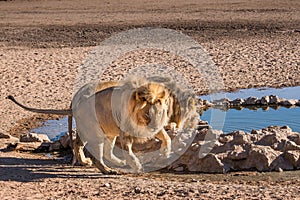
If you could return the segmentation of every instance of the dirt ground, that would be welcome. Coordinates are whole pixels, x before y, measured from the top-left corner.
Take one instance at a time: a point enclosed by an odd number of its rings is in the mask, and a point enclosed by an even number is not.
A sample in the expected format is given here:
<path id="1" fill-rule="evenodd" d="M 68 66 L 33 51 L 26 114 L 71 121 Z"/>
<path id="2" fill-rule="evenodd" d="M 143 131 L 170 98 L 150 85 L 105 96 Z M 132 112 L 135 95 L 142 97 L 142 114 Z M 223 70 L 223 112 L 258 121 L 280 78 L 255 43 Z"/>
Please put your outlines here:
<path id="1" fill-rule="evenodd" d="M 175 29 L 189 35 L 204 47 L 218 67 L 227 92 L 241 88 L 300 86 L 300 42 L 300 2 L 291 0 L 286 1 L 222 0 L 205 1 L 201 0 L 171 1 L 167 0 L 162 2 L 150 0 L 101 1 L 91 0 L 84 1 L 74 0 L 26 0 L 0 1 L 0 132 L 18 136 L 44 120 L 47 116 L 34 115 L 17 107 L 7 100 L 6 96 L 10 94 L 25 103 L 34 107 L 67 108 L 71 100 L 74 82 L 80 66 L 90 51 L 102 41 L 115 33 L 133 28 L 151 26 Z M 95 168 L 77 167 L 71 168 L 66 160 L 53 154 L 31 154 L 5 151 L 6 140 L 0 138 L 0 199 L 147 199 L 182 199 L 300 199 L 300 171 L 276 173 L 243 172 L 217 175 L 209 174 L 169 174 L 153 173 L 138 175 L 129 175 L 111 176 L 99 174 Z M 197 87 L 201 87 L 201 83 L 195 83 Z"/>

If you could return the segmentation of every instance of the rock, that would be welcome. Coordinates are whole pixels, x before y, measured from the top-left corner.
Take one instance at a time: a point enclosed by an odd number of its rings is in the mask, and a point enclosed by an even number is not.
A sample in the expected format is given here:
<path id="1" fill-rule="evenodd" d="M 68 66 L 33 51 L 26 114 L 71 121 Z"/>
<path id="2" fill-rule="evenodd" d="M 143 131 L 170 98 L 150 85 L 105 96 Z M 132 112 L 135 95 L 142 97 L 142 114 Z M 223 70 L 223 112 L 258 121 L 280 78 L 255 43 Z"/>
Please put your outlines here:
<path id="1" fill-rule="evenodd" d="M 59 141 L 63 148 L 67 148 L 71 146 L 70 143 L 70 137 L 68 133 L 66 133 L 66 134 L 60 137 Z"/>
<path id="2" fill-rule="evenodd" d="M 224 165 L 221 161 L 216 155 L 209 153 L 208 155 L 201 159 L 197 158 L 191 159 L 189 163 L 187 165 L 187 169 L 191 172 L 195 172 L 214 173 L 224 173 L 225 171 Z"/>
<path id="3" fill-rule="evenodd" d="M 50 142 L 43 142 L 39 147 L 32 151 L 35 153 L 48 152 L 49 152 L 50 147 L 52 143 Z"/>
<path id="4" fill-rule="evenodd" d="M 295 105 L 297 106 L 300 106 L 300 101 L 299 99 Z"/>
<path id="5" fill-rule="evenodd" d="M 242 160 L 247 158 L 249 153 L 249 151 L 245 150 L 242 146 L 238 145 L 234 145 L 234 147 L 233 151 L 228 152 L 227 158 L 231 160 Z"/>
<path id="6" fill-rule="evenodd" d="M 58 141 L 55 142 L 50 144 L 49 149 L 50 153 L 52 151 L 57 151 L 61 149 L 62 147 L 61 143 Z"/>
<path id="7" fill-rule="evenodd" d="M 256 142 L 253 144 L 265 146 L 269 146 L 277 150 L 282 149 L 287 147 L 286 145 L 294 145 L 289 143 L 287 143 L 285 146 L 284 144 L 289 140 L 288 137 L 295 134 L 291 130 L 288 126 L 281 126 L 283 127 L 277 126 L 270 126 L 256 133 L 260 133 L 257 136 L 257 142 Z M 255 131 L 250 132 L 253 133 L 255 133 Z"/>
<path id="8" fill-rule="evenodd" d="M 212 105 L 217 106 L 228 106 L 230 101 L 230 99 L 226 98 L 221 98 L 223 99 L 215 100 L 212 102 Z"/>
<path id="9" fill-rule="evenodd" d="M 197 129 L 198 130 L 204 129 L 202 128 L 208 129 L 209 127 L 208 121 L 204 121 L 201 120 L 198 122 Z"/>
<path id="10" fill-rule="evenodd" d="M 276 171 L 281 173 L 282 171 L 283 173 L 283 169 L 279 167 Z"/>
<path id="11" fill-rule="evenodd" d="M 29 133 L 30 134 L 22 135 L 20 138 L 20 142 L 48 142 L 50 141 L 49 137 L 45 134 Z"/>
<path id="12" fill-rule="evenodd" d="M 42 143 L 40 142 L 20 142 L 13 144 L 9 144 L 7 148 L 11 150 L 26 152 L 27 151 L 31 152 L 34 151 L 40 147 Z"/>
<path id="13" fill-rule="evenodd" d="M 293 170 L 294 168 L 292 164 L 286 159 L 285 158 L 283 154 L 279 155 L 271 164 L 270 167 L 270 171 L 274 171 L 287 170 Z"/>
<path id="14" fill-rule="evenodd" d="M 269 98 L 269 104 L 278 104 L 280 101 L 279 97 L 274 95 L 270 95 Z"/>
<path id="15" fill-rule="evenodd" d="M 280 141 L 281 143 L 281 139 L 279 135 L 275 135 L 277 134 L 275 133 L 272 134 L 268 134 L 264 136 L 258 141 L 254 144 L 258 145 L 267 146 L 272 146 L 274 148 L 275 145 L 276 147 L 279 143 Z"/>
<path id="16" fill-rule="evenodd" d="M 140 187 L 136 186 L 138 187 L 134 187 L 134 192 L 137 194 L 141 193 L 141 191 L 142 191 Z"/>
<path id="17" fill-rule="evenodd" d="M 270 171 L 271 167 L 271 165 L 276 158 L 280 155 L 280 152 L 278 152 L 272 149 L 271 147 L 267 146 L 262 146 L 256 145 L 258 146 L 252 146 L 249 152 L 249 154 L 246 160 L 239 163 L 238 163 L 236 167 L 243 170 L 249 170 L 254 168 L 259 171 Z"/>
<path id="18" fill-rule="evenodd" d="M 203 100 L 203 106 L 207 107 L 211 107 L 212 106 L 212 102 L 211 104 L 208 100 Z"/>
<path id="19" fill-rule="evenodd" d="M 294 142 L 298 145 L 300 145 L 300 134 L 298 133 L 294 133 L 296 134 L 292 134 L 287 137 L 288 139 Z"/>
<path id="20" fill-rule="evenodd" d="M 297 145 L 295 142 L 287 140 L 283 140 L 275 147 L 273 148 L 276 150 L 281 151 L 283 152 L 291 150 L 300 150 L 300 145 Z"/>
<path id="21" fill-rule="evenodd" d="M 296 100 L 290 99 L 292 100 L 284 100 L 279 102 L 279 105 L 286 107 L 290 107 L 295 106 L 298 101 Z"/>
<path id="22" fill-rule="evenodd" d="M 244 100 L 240 98 L 238 98 L 232 101 L 230 101 L 230 105 L 233 106 L 242 106 L 244 102 Z"/>
<path id="23" fill-rule="evenodd" d="M 11 136 L 8 134 L 7 134 L 0 132 L 0 139 L 9 139 Z"/>
<path id="24" fill-rule="evenodd" d="M 179 172 L 183 172 L 184 171 L 184 167 L 180 166 L 181 167 L 177 167 L 173 169 L 174 171 Z"/>
<path id="25" fill-rule="evenodd" d="M 111 183 L 106 183 L 102 186 L 108 188 L 112 188 L 112 187 Z"/>
<path id="26" fill-rule="evenodd" d="M 246 99 L 245 100 L 243 104 L 244 106 L 253 105 L 257 105 L 258 103 L 258 98 L 256 97 L 249 97 Z"/>
<path id="27" fill-rule="evenodd" d="M 233 140 L 233 136 L 230 134 L 222 134 L 219 138 L 219 142 L 225 144 L 223 143 L 228 143 L 232 141 Z"/>
<path id="28" fill-rule="evenodd" d="M 286 151 L 284 154 L 285 159 L 288 160 L 295 169 L 300 169 L 300 151 Z"/>
<path id="29" fill-rule="evenodd" d="M 260 104 L 264 105 L 268 105 L 270 101 L 270 100 L 269 96 L 263 96 L 260 101 Z"/>
<path id="30" fill-rule="evenodd" d="M 240 131 L 235 131 L 231 133 L 229 133 L 233 136 L 233 140 L 231 141 L 230 142 L 231 145 L 238 145 L 250 143 L 251 139 L 250 141 L 250 137 L 249 134 L 244 133 L 246 132 Z"/>
<path id="31" fill-rule="evenodd" d="M 211 104 L 208 100 L 205 100 L 199 99 L 197 103 L 197 106 L 201 108 L 207 108 L 212 106 L 212 102 Z"/>

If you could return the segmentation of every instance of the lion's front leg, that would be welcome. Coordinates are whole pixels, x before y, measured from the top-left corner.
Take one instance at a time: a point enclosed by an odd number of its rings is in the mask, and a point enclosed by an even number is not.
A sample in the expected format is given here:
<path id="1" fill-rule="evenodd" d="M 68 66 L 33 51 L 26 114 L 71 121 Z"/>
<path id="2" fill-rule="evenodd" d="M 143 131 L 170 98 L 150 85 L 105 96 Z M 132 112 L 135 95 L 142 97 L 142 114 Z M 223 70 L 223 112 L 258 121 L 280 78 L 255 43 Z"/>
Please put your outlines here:
<path id="1" fill-rule="evenodd" d="M 168 134 L 163 128 L 161 131 L 160 130 L 156 136 L 157 138 L 161 140 L 162 143 L 161 146 L 160 150 L 162 154 L 163 154 L 168 158 L 170 157 L 171 151 L 171 139 Z"/>
<path id="2" fill-rule="evenodd" d="M 110 140 L 108 138 L 104 139 L 104 157 L 112 162 L 118 166 L 122 166 L 126 165 L 126 160 L 122 160 L 115 156 L 113 152 L 113 151 L 117 137 L 116 135 L 112 140 L 110 143 Z"/>
<path id="3" fill-rule="evenodd" d="M 114 170 L 109 167 L 105 164 L 103 159 L 104 157 L 104 142 L 103 142 L 98 145 L 99 149 L 99 157 L 98 161 L 96 158 L 94 161 L 95 166 L 104 174 L 117 174 L 120 173 L 116 170 Z"/>
<path id="4" fill-rule="evenodd" d="M 134 141 L 133 137 L 126 133 L 121 132 L 120 137 L 121 135 L 121 145 L 123 150 L 127 149 L 128 151 L 129 157 L 128 159 L 128 155 L 124 154 L 124 155 L 129 166 L 136 172 L 142 172 L 143 168 L 141 163 L 137 156 L 133 153 L 132 146 Z"/>

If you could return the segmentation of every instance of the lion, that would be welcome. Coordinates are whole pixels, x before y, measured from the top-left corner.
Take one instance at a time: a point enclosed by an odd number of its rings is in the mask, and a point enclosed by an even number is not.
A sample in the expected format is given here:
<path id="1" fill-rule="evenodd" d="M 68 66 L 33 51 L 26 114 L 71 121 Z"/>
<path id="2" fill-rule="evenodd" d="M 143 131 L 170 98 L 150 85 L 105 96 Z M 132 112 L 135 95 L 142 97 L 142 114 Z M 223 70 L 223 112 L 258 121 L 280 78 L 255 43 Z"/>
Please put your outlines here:
<path id="1" fill-rule="evenodd" d="M 124 146 L 128 148 L 129 154 L 133 161 L 133 166 L 137 171 L 141 171 L 141 165 L 136 157 L 133 153 L 131 147 L 134 142 L 144 142 L 156 136 L 162 140 L 162 148 L 166 148 L 166 156 L 171 152 L 171 141 L 168 135 L 163 128 L 168 123 L 167 112 L 167 107 L 166 103 L 169 96 L 169 91 L 162 85 L 155 83 L 149 83 L 138 88 L 132 87 L 132 84 L 126 84 L 122 87 L 114 86 L 103 89 L 101 86 L 99 91 L 92 95 L 95 99 L 96 111 L 101 128 L 105 134 L 106 138 L 112 143 L 108 146 L 106 141 L 99 145 L 102 146 L 99 151 L 100 157 L 99 161 L 101 166 L 96 166 L 104 173 L 110 173 L 112 170 L 104 164 L 102 157 L 104 152 L 110 152 L 109 157 L 119 163 L 123 162 L 114 157 L 111 150 L 114 145 L 116 137 L 120 135 L 124 138 Z M 111 94 L 116 90 L 120 92 L 135 90 L 131 95 L 129 99 L 129 103 L 124 111 L 119 109 L 119 113 L 129 113 L 131 117 L 126 116 L 122 116 L 123 120 L 119 121 L 112 115 L 111 100 Z M 20 106 L 27 110 L 40 113 L 55 114 L 68 115 L 70 120 L 73 114 L 71 110 L 58 110 L 36 109 L 27 107 L 19 103 L 11 96 L 7 97 Z M 76 157 L 83 157 L 82 153 L 81 144 L 78 144 L 79 147 L 75 152 Z M 81 102 L 84 104 L 93 98 L 88 96 L 86 100 Z M 121 124 L 124 119 L 132 119 L 124 124 Z M 102 151 L 105 147 L 109 146 L 108 151 Z M 121 125 L 123 130 L 119 130 Z M 113 83 L 113 85 L 117 85 L 117 83 Z M 70 127 L 68 132 L 71 132 Z"/>
<path id="2" fill-rule="evenodd" d="M 139 79 L 131 79 L 124 81 L 118 81 L 100 82 L 92 88 L 86 87 L 80 88 L 81 92 L 77 92 L 72 100 L 77 99 L 78 105 L 72 105 L 69 110 L 38 109 L 26 107 L 18 102 L 11 96 L 7 97 L 23 108 L 30 111 L 41 113 L 64 115 L 68 115 L 69 126 L 68 130 L 72 140 L 72 118 L 74 114 L 72 108 L 77 108 L 94 100 L 97 119 L 94 124 L 99 123 L 106 139 L 99 144 L 99 151 L 95 152 L 100 159 L 93 162 L 99 169 L 103 173 L 117 173 L 105 165 L 103 158 L 107 159 L 118 165 L 124 165 L 126 162 L 118 158 L 113 154 L 113 150 L 117 136 L 121 138 L 121 143 L 122 147 L 127 149 L 131 159 L 130 166 L 138 172 L 142 171 L 142 166 L 140 162 L 133 152 L 131 147 L 135 143 L 143 143 L 156 136 L 162 142 L 161 147 L 161 151 L 167 158 L 171 152 L 171 140 L 166 131 L 169 127 L 178 128 L 191 128 L 195 127 L 195 122 L 199 117 L 195 111 L 194 98 L 190 93 L 175 86 L 175 84 L 168 79 L 147 78 L 149 80 Z M 85 157 L 83 150 L 84 144 L 77 134 L 75 141 L 70 143 L 73 150 L 73 159 L 72 164 L 75 164 L 76 159 L 82 164 L 92 165 L 92 161 Z M 116 109 L 111 107 L 112 97 L 113 93 L 126 98 L 113 98 L 120 102 L 115 102 L 115 105 L 121 105 Z M 86 93 L 89 95 L 81 95 Z"/>

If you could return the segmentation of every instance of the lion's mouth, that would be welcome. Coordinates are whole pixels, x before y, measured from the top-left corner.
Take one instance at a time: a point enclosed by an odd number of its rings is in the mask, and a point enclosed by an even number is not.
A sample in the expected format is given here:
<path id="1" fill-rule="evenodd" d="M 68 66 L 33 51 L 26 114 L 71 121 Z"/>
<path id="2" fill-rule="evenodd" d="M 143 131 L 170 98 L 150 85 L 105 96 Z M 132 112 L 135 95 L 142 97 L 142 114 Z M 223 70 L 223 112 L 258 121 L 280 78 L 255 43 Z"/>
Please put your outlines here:
<path id="1" fill-rule="evenodd" d="M 158 107 L 154 105 L 149 109 L 148 113 L 149 121 L 148 126 L 150 130 L 154 132 L 159 130 L 164 126 L 166 122 L 167 113 L 164 109 L 162 110 L 156 108 Z"/>

